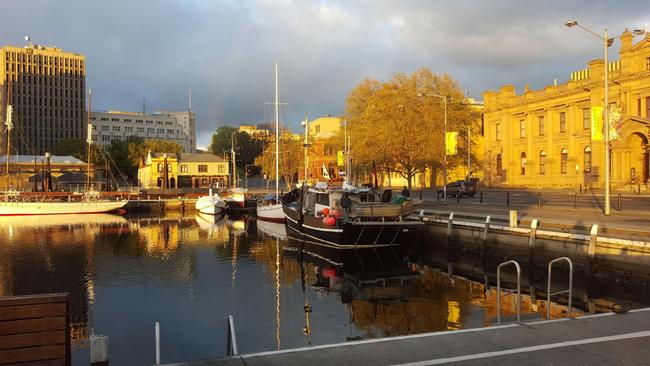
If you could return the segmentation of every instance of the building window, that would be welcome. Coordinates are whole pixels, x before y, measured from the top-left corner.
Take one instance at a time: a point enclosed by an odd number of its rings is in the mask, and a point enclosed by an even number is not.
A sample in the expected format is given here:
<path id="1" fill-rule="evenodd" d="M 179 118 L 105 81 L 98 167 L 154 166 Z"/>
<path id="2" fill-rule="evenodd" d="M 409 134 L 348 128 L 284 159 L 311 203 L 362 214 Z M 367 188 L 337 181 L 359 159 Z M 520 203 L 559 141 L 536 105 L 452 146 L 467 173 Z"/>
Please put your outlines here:
<path id="1" fill-rule="evenodd" d="M 496 141 L 500 141 L 501 139 L 501 125 L 500 123 L 496 123 L 495 128 L 495 133 Z"/>
<path id="2" fill-rule="evenodd" d="M 103 135 L 101 136 L 102 138 L 102 142 L 109 142 L 110 140 L 110 136 L 108 135 Z"/>
<path id="3" fill-rule="evenodd" d="M 544 116 L 540 116 L 538 117 L 539 135 L 542 136 L 545 134 L 545 125 Z"/>
<path id="4" fill-rule="evenodd" d="M 646 60 L 646 70 L 650 70 L 650 57 L 647 57 Z"/>
<path id="5" fill-rule="evenodd" d="M 106 125 L 102 126 L 101 125 L 101 130 L 104 131 L 109 131 L 109 126 L 104 126 Z"/>
<path id="6" fill-rule="evenodd" d="M 591 118 L 590 113 L 590 108 L 583 108 L 583 129 L 587 130 L 590 129 Z"/>
<path id="7" fill-rule="evenodd" d="M 567 174 L 568 152 L 566 148 L 564 148 L 561 150 L 560 169 L 561 170 L 560 173 L 562 174 Z"/>
<path id="8" fill-rule="evenodd" d="M 527 153 L 523 152 L 521 154 L 521 175 L 525 175 L 526 167 L 526 154 Z"/>
<path id="9" fill-rule="evenodd" d="M 132 127 L 127 127 L 129 126 L 125 127 L 125 132 L 132 132 Z"/>
<path id="10" fill-rule="evenodd" d="M 154 133 L 155 131 L 155 129 L 153 128 L 147 128 L 147 132 L 150 133 Z"/>
<path id="11" fill-rule="evenodd" d="M 137 132 L 144 132 L 144 128 L 142 127 L 137 127 Z"/>
<path id="12" fill-rule="evenodd" d="M 180 167 L 181 174 L 182 173 L 187 173 L 188 171 L 188 166 L 184 164 L 183 163 Z"/>
<path id="13" fill-rule="evenodd" d="M 647 118 L 650 117 L 650 97 L 646 97 L 646 113 L 645 117 Z"/>
<path id="14" fill-rule="evenodd" d="M 218 168 L 218 173 L 224 173 L 224 165 L 219 165 Z"/>
<path id="15" fill-rule="evenodd" d="M 592 166 L 592 151 L 591 149 L 588 145 L 584 150 L 584 172 L 589 173 L 591 172 Z"/>
<path id="16" fill-rule="evenodd" d="M 519 122 L 519 126 L 520 138 L 524 138 L 526 137 L 525 128 L 525 120 L 520 120 Z"/>
<path id="17" fill-rule="evenodd" d="M 113 126 L 113 129 L 111 130 L 119 132 L 121 130 L 120 126 Z"/>
<path id="18" fill-rule="evenodd" d="M 201 173 L 207 173 L 208 169 L 208 166 L 206 165 L 198 165 L 198 171 Z"/>
<path id="19" fill-rule="evenodd" d="M 316 134 L 320 133 L 320 125 L 317 125 L 315 128 Z"/>
<path id="20" fill-rule="evenodd" d="M 539 174 L 541 175 L 545 175 L 546 156 L 546 152 L 545 151 L 541 151 L 540 154 L 540 159 L 539 157 L 540 163 L 539 162 L 540 169 Z"/>
<path id="21" fill-rule="evenodd" d="M 559 122 L 560 132 L 566 132 L 566 113 L 564 112 L 560 112 L 559 117 L 560 121 Z"/>
<path id="22" fill-rule="evenodd" d="M 115 122 L 119 122 L 119 118 L 111 118 L 111 121 Z"/>
<path id="23" fill-rule="evenodd" d="M 162 163 L 158 163 L 157 166 L 157 170 L 158 172 L 162 172 L 162 168 L 163 164 Z"/>
<path id="24" fill-rule="evenodd" d="M 160 134 L 164 134 L 165 130 L 163 129 L 159 129 L 161 128 L 157 129 L 157 132 Z"/>
<path id="25" fill-rule="evenodd" d="M 502 155 L 500 154 L 498 154 L 496 158 L 496 172 L 498 177 L 501 177 L 502 173 Z"/>

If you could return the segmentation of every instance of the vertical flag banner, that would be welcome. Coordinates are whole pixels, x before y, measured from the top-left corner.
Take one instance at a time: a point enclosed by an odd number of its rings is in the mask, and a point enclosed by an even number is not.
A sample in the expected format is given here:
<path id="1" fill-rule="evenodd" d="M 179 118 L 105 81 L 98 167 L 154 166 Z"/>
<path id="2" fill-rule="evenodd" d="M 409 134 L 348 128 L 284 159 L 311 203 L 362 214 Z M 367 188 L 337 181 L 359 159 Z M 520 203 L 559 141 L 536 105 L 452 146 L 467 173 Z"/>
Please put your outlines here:
<path id="1" fill-rule="evenodd" d="M 591 107 L 591 141 L 603 141 L 603 108 L 599 106 Z"/>
<path id="2" fill-rule="evenodd" d="M 344 155 L 343 151 L 338 151 L 337 154 L 337 165 L 341 167 L 344 166 L 345 166 L 345 162 Z"/>
<path id="3" fill-rule="evenodd" d="M 446 135 L 445 139 L 446 155 L 456 155 L 457 153 L 457 148 L 458 132 L 447 132 Z"/>
<path id="4" fill-rule="evenodd" d="M 609 122 L 608 127 L 609 125 L 609 137 L 612 142 L 621 138 L 621 130 L 622 126 L 621 121 L 621 111 L 622 111 L 620 107 L 610 107 L 608 116 Z"/>

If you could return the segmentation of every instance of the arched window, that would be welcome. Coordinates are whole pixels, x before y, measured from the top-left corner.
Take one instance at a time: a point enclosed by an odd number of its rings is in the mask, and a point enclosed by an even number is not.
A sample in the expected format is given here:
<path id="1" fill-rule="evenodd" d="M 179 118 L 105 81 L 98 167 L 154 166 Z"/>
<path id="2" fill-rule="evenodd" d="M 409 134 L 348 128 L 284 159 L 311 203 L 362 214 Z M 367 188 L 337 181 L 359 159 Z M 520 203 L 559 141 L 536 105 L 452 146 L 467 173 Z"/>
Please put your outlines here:
<path id="1" fill-rule="evenodd" d="M 162 167 L 163 165 L 162 163 L 158 163 L 157 166 L 157 170 L 158 172 L 162 172 L 163 171 Z"/>
<path id="2" fill-rule="evenodd" d="M 526 167 L 526 154 L 527 153 L 523 152 L 521 154 L 520 160 L 521 158 L 521 175 L 525 175 Z"/>
<path id="3" fill-rule="evenodd" d="M 588 146 L 584 148 L 584 172 L 589 173 L 591 172 L 592 166 L 592 152 L 591 148 Z"/>
<path id="4" fill-rule="evenodd" d="M 568 150 L 565 148 L 564 147 L 561 151 L 560 163 L 561 173 L 562 174 L 566 174 L 567 172 L 568 154 Z"/>
<path id="5" fill-rule="evenodd" d="M 502 174 L 502 155 L 500 154 L 498 154 L 496 158 L 496 175 L 500 177 Z"/>
<path id="6" fill-rule="evenodd" d="M 546 154 L 546 152 L 545 151 L 541 151 L 539 157 L 539 168 L 540 166 L 539 174 L 541 175 L 545 175 Z"/>

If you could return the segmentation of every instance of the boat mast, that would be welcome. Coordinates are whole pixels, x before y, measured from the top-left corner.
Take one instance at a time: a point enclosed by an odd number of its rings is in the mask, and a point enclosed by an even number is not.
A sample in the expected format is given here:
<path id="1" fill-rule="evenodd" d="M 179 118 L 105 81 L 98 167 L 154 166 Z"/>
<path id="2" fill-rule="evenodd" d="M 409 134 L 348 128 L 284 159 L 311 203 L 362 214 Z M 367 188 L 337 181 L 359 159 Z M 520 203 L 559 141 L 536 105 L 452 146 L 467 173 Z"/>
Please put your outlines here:
<path id="1" fill-rule="evenodd" d="M 278 65 L 276 61 L 275 66 L 275 101 L 274 105 L 275 111 L 275 194 L 277 200 L 279 196 L 279 97 L 278 74 Z"/>
<path id="2" fill-rule="evenodd" d="M 12 118 L 12 114 L 11 95 L 12 87 L 11 83 L 13 76 L 9 75 L 8 90 L 7 94 L 6 109 L 6 115 L 5 124 L 7 129 L 6 164 L 6 190 L 9 190 L 9 179 L 10 175 L 9 171 L 10 163 L 11 139 L 11 131 L 13 128 Z"/>
<path id="3" fill-rule="evenodd" d="M 235 133 L 234 130 L 231 136 L 231 147 L 232 167 L 233 172 L 232 174 L 233 180 L 232 184 L 233 188 L 237 188 L 237 183 L 236 162 L 236 155 L 234 147 L 234 135 Z"/>
<path id="4" fill-rule="evenodd" d="M 92 150 L 92 126 L 91 121 L 91 108 L 92 92 L 89 87 L 88 94 L 88 100 L 87 123 L 87 141 L 86 139 L 87 145 L 87 173 L 85 191 L 88 192 L 90 187 L 91 179 L 91 167 L 90 169 Z"/>
<path id="5" fill-rule="evenodd" d="M 303 123 L 305 127 L 304 140 L 303 144 L 304 152 L 304 185 L 308 184 L 307 183 L 308 165 L 308 159 L 309 137 L 309 126 L 308 115 L 305 115 L 305 119 Z"/>

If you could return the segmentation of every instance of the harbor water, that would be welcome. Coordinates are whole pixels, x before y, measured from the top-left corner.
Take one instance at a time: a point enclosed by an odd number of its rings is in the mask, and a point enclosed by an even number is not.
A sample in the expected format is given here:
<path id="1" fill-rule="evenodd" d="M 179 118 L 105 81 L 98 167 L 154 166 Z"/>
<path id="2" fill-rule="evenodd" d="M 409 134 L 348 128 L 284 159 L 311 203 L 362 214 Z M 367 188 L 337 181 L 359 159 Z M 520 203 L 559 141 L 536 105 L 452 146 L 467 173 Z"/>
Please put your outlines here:
<path id="1" fill-rule="evenodd" d="M 114 365 L 142 365 L 155 363 L 154 324 L 160 323 L 161 359 L 165 363 L 226 356 L 226 317 L 234 316 L 239 351 L 247 353 L 365 339 L 491 325 L 496 317 L 496 300 L 494 287 L 484 285 L 493 281 L 493 272 L 481 275 L 480 263 L 485 266 L 486 260 L 462 260 L 476 255 L 459 245 L 450 256 L 449 245 L 433 240 L 415 240 L 406 247 L 359 251 L 337 251 L 289 239 L 283 225 L 260 222 L 248 217 L 217 217 L 198 215 L 131 216 L 97 215 L 2 218 L 0 224 L 0 296 L 61 292 L 70 293 L 73 364 L 87 364 L 89 359 L 88 337 L 91 333 L 109 336 L 109 360 Z M 605 311 L 614 303 L 628 302 L 634 306 L 646 305 L 647 294 L 635 288 L 621 289 L 613 295 L 605 291 L 590 295 L 577 280 L 578 297 L 591 296 L 591 302 L 578 300 L 574 316 L 589 311 Z M 523 312 L 532 315 L 545 313 L 544 303 L 533 289 L 523 295 Z M 514 295 L 502 300 L 504 317 L 514 315 Z M 560 301 L 552 307 L 554 317 L 567 316 L 567 307 Z M 487 261 L 490 268 L 505 258 L 499 255 Z M 514 283 L 511 275 L 505 283 Z"/>

